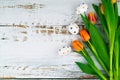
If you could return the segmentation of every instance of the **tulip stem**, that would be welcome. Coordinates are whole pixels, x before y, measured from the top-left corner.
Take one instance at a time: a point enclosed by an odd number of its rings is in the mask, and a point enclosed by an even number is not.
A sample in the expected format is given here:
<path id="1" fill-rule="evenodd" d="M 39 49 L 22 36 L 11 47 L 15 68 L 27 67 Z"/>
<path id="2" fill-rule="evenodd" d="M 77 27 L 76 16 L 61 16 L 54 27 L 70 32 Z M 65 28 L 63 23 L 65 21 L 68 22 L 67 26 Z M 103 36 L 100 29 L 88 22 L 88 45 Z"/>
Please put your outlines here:
<path id="1" fill-rule="evenodd" d="M 114 46 L 114 42 L 115 38 L 114 40 L 115 36 L 115 32 L 114 31 L 112 32 L 111 30 L 110 34 L 111 32 L 110 37 L 110 80 L 113 80 L 113 71 L 112 66 L 113 68 L 112 64 L 113 66 L 113 54 Z"/>
<path id="2" fill-rule="evenodd" d="M 114 45 L 115 43 L 114 47 L 115 45 L 114 50 L 114 55 L 115 59 L 114 57 L 115 62 L 115 66 L 114 69 L 115 67 L 114 72 L 114 80 L 118 80 L 119 70 L 118 72 L 119 68 L 119 44 L 118 33 L 116 33 L 115 38 L 115 40 Z"/>
<path id="3" fill-rule="evenodd" d="M 109 76 L 109 71 L 108 70 L 102 61 L 99 57 L 99 56 L 96 50 L 93 45 L 92 45 L 90 41 L 88 41 L 88 43 L 90 46 L 93 52 L 93 54 L 101 65 L 101 66 L 105 71 Z"/>
<path id="4" fill-rule="evenodd" d="M 84 54 L 82 54 L 87 61 L 90 65 L 92 69 L 96 72 L 98 76 L 100 76 L 102 80 L 108 80 L 106 78 L 96 66 L 95 66 L 93 61 L 89 55 L 88 57 L 88 52 L 87 54 L 86 50 L 83 49 L 82 52 Z"/>
<path id="5" fill-rule="evenodd" d="M 93 61 L 85 49 L 84 50 L 84 47 L 82 51 L 83 55 L 90 64 L 95 65 Z"/>

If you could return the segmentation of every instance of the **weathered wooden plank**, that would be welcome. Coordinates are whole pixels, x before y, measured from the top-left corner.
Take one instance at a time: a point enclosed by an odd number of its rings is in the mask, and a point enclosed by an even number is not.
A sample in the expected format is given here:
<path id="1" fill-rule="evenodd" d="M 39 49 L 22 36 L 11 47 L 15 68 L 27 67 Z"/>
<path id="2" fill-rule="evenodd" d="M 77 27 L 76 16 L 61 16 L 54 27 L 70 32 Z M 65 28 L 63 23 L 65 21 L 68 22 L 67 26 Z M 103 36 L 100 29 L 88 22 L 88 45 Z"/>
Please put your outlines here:
<path id="1" fill-rule="evenodd" d="M 0 34 L 1 32 L 0 39 L 0 77 L 18 77 L 16 78 L 23 77 L 32 77 L 36 78 L 41 77 L 39 78 L 47 77 L 45 78 L 52 77 L 50 78 L 57 77 L 68 77 L 68 75 L 70 75 L 69 77 L 74 77 L 74 75 L 79 76 L 80 76 L 78 73 L 79 70 L 77 70 L 76 72 L 74 62 L 74 61 L 78 59 L 78 60 L 83 58 L 79 58 L 77 54 L 74 53 L 67 56 L 61 56 L 57 53 L 58 49 L 64 45 L 68 45 L 70 43 L 70 39 L 72 39 L 72 36 L 70 35 L 56 34 L 48 35 L 46 32 L 45 34 L 41 33 L 36 33 L 35 31 L 40 29 L 38 28 L 29 28 L 13 27 L 0 27 Z M 24 37 L 24 36 L 28 38 L 27 39 L 25 42 Z M 82 73 L 80 72 L 79 72 L 80 74 Z M 20 33 L 23 32 L 25 33 Z M 71 71 L 74 70 L 75 70 L 75 71 Z M 69 38 L 69 42 L 68 40 Z M 65 70 L 64 68 L 65 66 Z M 67 59 L 68 58 L 70 59 Z M 73 68 L 70 68 L 71 67 Z M 77 74 L 79 75 L 76 75 Z"/>
<path id="2" fill-rule="evenodd" d="M 83 58 L 79 55 L 75 53 L 70 53 L 69 55 L 63 56 L 59 55 L 57 51 L 58 51 L 59 48 L 65 45 L 70 45 L 71 40 L 78 37 L 79 39 L 79 36 L 71 35 L 67 32 L 68 33 L 62 33 L 62 27 L 59 31 L 57 35 L 56 33 L 49 34 L 47 30 L 46 33 L 39 33 L 35 31 L 37 30 L 41 31 L 41 28 L 33 28 L 15 27 L 9 27 L 5 26 L 7 27 L 0 27 L 0 34 L 1 32 L 0 39 L 0 77 L 5 78 L 31 78 L 29 77 L 34 78 L 78 78 L 87 74 L 82 73 L 75 64 L 74 62 L 76 61 L 85 62 Z M 24 40 L 24 36 L 27 37 L 27 40 Z M 56 28 L 60 28 L 60 26 L 56 26 Z"/>
<path id="3" fill-rule="evenodd" d="M 28 25 L 35 25 L 39 24 L 50 25 L 66 25 L 70 24 L 70 23 L 75 21 L 78 17 L 78 16 L 75 11 L 76 7 L 79 6 L 80 3 L 88 3 L 89 7 L 90 5 L 89 9 L 91 10 L 91 2 L 98 3 L 98 0 L 68 0 L 70 1 L 64 0 L 57 1 L 55 0 L 31 0 L 27 1 L 23 0 L 0 0 L 0 15 L 1 13 L 0 17 L 1 18 L 0 21 L 1 26 L 3 24 L 7 24 L 11 25 L 15 24 L 17 25 L 21 24 Z"/>
<path id="4" fill-rule="evenodd" d="M 72 22 L 78 21 L 80 24 L 81 20 L 77 18 L 80 17 L 77 15 L 75 11 L 77 7 L 78 5 L 79 7 L 79 4 L 83 3 L 87 3 L 89 6 L 89 10 L 87 11 L 93 10 L 91 4 L 93 3 L 97 3 L 95 4 L 99 3 L 99 0 L 71 0 L 67 1 L 67 0 L 62 1 L 50 0 L 51 1 L 47 0 L 31 0 L 27 1 L 21 0 L 17 1 L 19 0 L 7 0 L 3 1 L 5 0 L 0 0 L 0 24 L 3 25 L 15 25 L 15 24 L 17 25 L 21 24 L 28 25 L 38 25 L 42 24 L 47 25 L 67 25 L 71 23 Z"/>
<path id="5" fill-rule="evenodd" d="M 60 34 L 62 33 L 56 34 L 52 34 L 50 35 L 41 33 L 37 33 L 33 31 L 30 31 L 28 27 L 28 29 L 19 27 L 0 27 L 0 34 L 1 32 L 0 39 L 0 77 L 5 78 L 31 78 L 29 77 L 34 78 L 78 78 L 81 76 L 85 75 L 85 74 L 81 72 L 75 64 L 75 63 L 73 62 L 78 61 L 84 62 L 84 59 L 77 54 L 75 53 L 70 53 L 69 55 L 63 56 L 62 56 L 57 53 L 58 49 L 64 45 L 69 45 L 72 39 L 74 39 L 75 35 L 74 38 L 72 35 L 66 34 Z M 22 36 L 27 36 L 27 39 L 26 41 L 22 40 L 25 38 Z M 40 28 L 31 28 L 31 30 L 35 30 Z M 21 33 L 21 32 L 25 32 L 26 33 Z M 78 37 L 80 36 L 75 36 Z M 26 34 L 27 32 L 27 35 Z"/>
<path id="6" fill-rule="evenodd" d="M 61 66 L 63 65 L 59 66 L 61 65 L 57 66 L 59 65 L 54 66 L 56 65 L 47 66 L 43 66 L 43 67 L 38 65 L 37 67 L 37 64 L 34 68 L 34 66 L 22 66 L 24 65 L 20 66 L 16 65 L 18 66 L 9 66 L 1 67 L 2 69 L 0 69 L 1 71 L 3 68 L 4 72 L 5 72 L 3 76 L 5 79 L 5 77 L 9 77 L 13 78 L 11 77 L 15 78 L 13 77 L 17 78 L 15 77 L 20 78 L 62 78 L 60 77 L 65 78 L 77 78 L 75 77 L 80 78 L 80 75 L 83 76 L 81 75 L 85 75 L 79 71 L 74 71 L 76 70 L 72 71 L 66 68 L 68 68 L 68 65 L 65 65 Z M 70 68 L 74 69 L 75 68 L 75 66 L 70 66 L 69 64 L 69 68 Z M 63 74 L 64 72 L 64 76 L 60 74 Z M 76 76 L 76 77 L 74 76 L 75 74 Z M 73 67 L 74 67 L 74 68 L 71 68 Z"/>

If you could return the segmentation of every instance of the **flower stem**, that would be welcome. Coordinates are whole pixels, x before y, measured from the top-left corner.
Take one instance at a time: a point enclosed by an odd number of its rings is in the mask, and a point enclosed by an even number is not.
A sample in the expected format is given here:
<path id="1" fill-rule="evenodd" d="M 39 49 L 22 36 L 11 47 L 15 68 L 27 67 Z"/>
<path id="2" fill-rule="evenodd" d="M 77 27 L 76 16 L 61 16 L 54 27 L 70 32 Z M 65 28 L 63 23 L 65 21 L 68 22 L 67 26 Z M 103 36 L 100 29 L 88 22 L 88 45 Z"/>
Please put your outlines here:
<path id="1" fill-rule="evenodd" d="M 112 49 L 111 47 L 110 54 L 110 80 L 113 80 L 113 77 L 112 66 L 113 63 L 112 62 L 113 54 Z"/>
<path id="2" fill-rule="evenodd" d="M 108 70 L 98 55 L 97 51 L 96 50 L 93 45 L 92 45 L 90 41 L 88 41 L 88 43 L 90 46 L 92 50 L 94 55 L 98 61 L 101 65 L 101 66 L 105 71 L 109 76 L 109 71 Z"/>
<path id="3" fill-rule="evenodd" d="M 115 36 L 115 32 L 114 31 L 112 32 L 111 30 L 110 34 L 111 32 L 110 37 L 110 80 L 113 80 L 113 71 L 112 66 L 113 68 L 112 64 L 113 66 L 113 56 L 114 44 Z"/>
<path id="4" fill-rule="evenodd" d="M 108 80 L 106 78 L 102 73 L 94 64 L 93 59 L 92 61 L 91 57 L 89 57 L 87 53 L 83 48 L 82 52 L 84 57 L 90 65 L 92 68 L 102 80 Z"/>
<path id="5" fill-rule="evenodd" d="M 116 60 L 116 71 L 115 80 L 118 80 L 118 76 L 119 72 L 118 73 L 119 64 L 118 66 L 119 60 L 118 56 L 119 58 L 119 54 L 115 57 L 117 57 Z"/>
<path id="6" fill-rule="evenodd" d="M 116 33 L 115 36 L 115 40 L 114 45 L 115 43 L 114 47 L 115 45 L 114 50 L 114 55 L 115 63 L 114 76 L 114 80 L 118 80 L 118 76 L 119 72 L 118 74 L 119 64 L 119 44 L 118 33 Z"/>

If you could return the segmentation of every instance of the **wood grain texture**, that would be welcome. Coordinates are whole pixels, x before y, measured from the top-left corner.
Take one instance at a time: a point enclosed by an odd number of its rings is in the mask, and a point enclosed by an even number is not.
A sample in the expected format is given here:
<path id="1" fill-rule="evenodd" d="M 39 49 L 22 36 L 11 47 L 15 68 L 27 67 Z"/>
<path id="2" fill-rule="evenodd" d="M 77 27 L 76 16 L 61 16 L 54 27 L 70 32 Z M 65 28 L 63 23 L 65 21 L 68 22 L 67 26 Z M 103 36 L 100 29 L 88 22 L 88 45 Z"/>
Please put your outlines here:
<path id="1" fill-rule="evenodd" d="M 20 25 L 18 24 L 31 25 L 35 25 L 39 24 L 48 25 L 67 25 L 71 23 L 72 22 L 73 22 L 78 19 L 78 15 L 76 15 L 76 11 L 75 13 L 76 7 L 80 5 L 80 3 L 88 3 L 90 11 L 91 9 L 91 2 L 98 3 L 98 1 L 96 0 L 83 0 L 85 1 L 81 0 L 68 0 L 70 1 L 64 0 L 57 1 L 55 0 L 28 0 L 30 1 L 21 0 L 17 1 L 19 0 L 0 0 L 0 15 L 1 13 L 0 18 L 1 16 L 0 22 L 1 26 L 3 23 L 3 25 L 7 24 L 11 25 L 15 24 Z"/>
<path id="2" fill-rule="evenodd" d="M 85 74 L 81 72 L 75 64 L 75 63 L 73 62 L 78 61 L 84 62 L 84 59 L 79 55 L 75 53 L 71 53 L 67 55 L 64 55 L 62 56 L 58 54 L 58 49 L 65 45 L 70 45 L 71 40 L 75 37 L 69 34 L 63 34 L 59 29 L 58 34 L 54 33 L 50 35 L 51 34 L 45 33 L 39 33 L 35 31 L 37 30 L 41 31 L 41 29 L 37 28 L 10 27 L 5 26 L 7 27 L 0 27 L 0 68 L 0 77 L 3 78 L 78 78 L 83 75 Z M 27 38 L 25 41 L 24 37 L 28 37 Z M 57 27 L 58 28 L 61 26 Z M 46 32 L 48 32 L 47 30 Z M 77 35 L 76 37 L 78 37 Z"/>
<path id="3" fill-rule="evenodd" d="M 68 25 L 72 22 L 76 22 L 80 25 L 83 25 L 78 15 L 76 15 L 75 11 L 78 5 L 82 3 L 87 3 L 89 6 L 89 11 L 93 10 L 91 4 L 93 3 L 98 4 L 100 0 L 48 0 L 0 0 L 0 52 L 0 78 L 79 78 L 88 75 L 79 70 L 79 68 L 75 65 L 75 61 L 85 62 L 85 60 L 79 55 L 73 52 L 65 56 L 60 56 L 58 53 L 58 49 L 65 45 L 69 45 L 72 40 L 72 39 L 79 38 L 79 36 L 70 35 L 70 34 L 67 29 Z M 97 63 L 95 64 L 101 69 Z M 86 77 L 90 77 L 92 76 L 88 76 Z M 120 4 L 119 7 L 120 9 Z"/>

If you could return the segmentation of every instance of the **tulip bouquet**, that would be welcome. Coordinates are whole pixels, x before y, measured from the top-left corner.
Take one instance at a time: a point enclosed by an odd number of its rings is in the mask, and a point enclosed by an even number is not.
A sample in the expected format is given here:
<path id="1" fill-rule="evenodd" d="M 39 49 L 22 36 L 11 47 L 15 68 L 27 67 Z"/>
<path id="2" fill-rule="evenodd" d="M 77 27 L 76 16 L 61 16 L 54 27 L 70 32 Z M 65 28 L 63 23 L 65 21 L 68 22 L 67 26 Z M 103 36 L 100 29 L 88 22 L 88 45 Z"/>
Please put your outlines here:
<path id="1" fill-rule="evenodd" d="M 92 53 L 96 60 L 100 65 L 103 71 L 99 70 L 95 63 L 93 59 L 88 52 L 88 51 L 84 46 L 79 40 L 74 40 L 71 44 L 71 45 L 75 52 L 79 53 L 81 55 L 85 58 L 86 62 L 87 63 L 76 62 L 76 63 L 80 69 L 84 72 L 88 74 L 90 74 L 94 75 L 103 80 L 120 80 L 120 57 L 120 45 L 120 17 L 118 14 L 118 5 L 116 0 L 101 0 L 101 3 L 98 5 L 93 4 L 93 7 L 97 14 L 101 24 L 102 30 L 103 28 L 103 33 L 100 32 L 100 31 L 96 24 L 96 17 L 94 13 L 92 12 L 88 13 L 88 15 L 82 14 L 81 13 L 81 17 L 85 25 L 84 29 L 81 29 L 80 32 L 80 36 L 82 40 L 88 47 Z M 103 37 L 102 33 L 103 34 L 104 34 L 105 39 Z"/>

